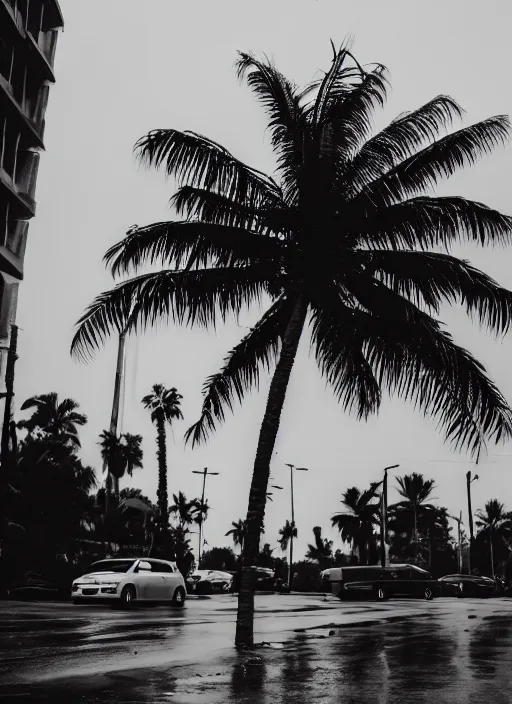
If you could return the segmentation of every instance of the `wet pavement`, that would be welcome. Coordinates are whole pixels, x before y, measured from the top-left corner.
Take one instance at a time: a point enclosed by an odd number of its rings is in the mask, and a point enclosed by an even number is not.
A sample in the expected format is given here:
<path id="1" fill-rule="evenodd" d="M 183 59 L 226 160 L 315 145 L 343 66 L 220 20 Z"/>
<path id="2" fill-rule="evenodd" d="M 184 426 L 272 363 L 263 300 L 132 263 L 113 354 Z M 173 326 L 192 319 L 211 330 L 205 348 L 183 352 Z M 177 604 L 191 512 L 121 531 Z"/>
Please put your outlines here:
<path id="1" fill-rule="evenodd" d="M 0 701 L 112 703 L 133 704 L 171 702 L 178 704 L 308 704 L 312 703 L 375 704 L 484 704 L 508 704 L 512 698 L 512 599 L 475 600 L 439 599 L 432 602 L 397 600 L 384 603 L 343 603 L 323 596 L 271 595 L 257 597 L 256 638 L 261 646 L 251 653 L 237 653 L 233 646 L 237 599 L 227 596 L 189 600 L 185 609 L 137 607 L 127 613 L 100 606 L 75 606 L 68 604 L 0 602 Z"/>

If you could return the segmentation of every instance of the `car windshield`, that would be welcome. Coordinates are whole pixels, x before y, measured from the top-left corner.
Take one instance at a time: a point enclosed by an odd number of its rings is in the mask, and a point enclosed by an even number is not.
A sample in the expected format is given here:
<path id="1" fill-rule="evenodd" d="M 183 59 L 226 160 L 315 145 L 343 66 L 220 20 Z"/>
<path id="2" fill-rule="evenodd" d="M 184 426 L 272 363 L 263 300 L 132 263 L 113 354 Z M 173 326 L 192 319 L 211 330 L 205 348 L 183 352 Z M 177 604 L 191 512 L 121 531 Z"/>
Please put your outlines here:
<path id="1" fill-rule="evenodd" d="M 126 573 L 134 563 L 133 559 L 129 560 L 103 560 L 92 564 L 85 574 L 88 574 L 102 572 L 109 572 Z"/>

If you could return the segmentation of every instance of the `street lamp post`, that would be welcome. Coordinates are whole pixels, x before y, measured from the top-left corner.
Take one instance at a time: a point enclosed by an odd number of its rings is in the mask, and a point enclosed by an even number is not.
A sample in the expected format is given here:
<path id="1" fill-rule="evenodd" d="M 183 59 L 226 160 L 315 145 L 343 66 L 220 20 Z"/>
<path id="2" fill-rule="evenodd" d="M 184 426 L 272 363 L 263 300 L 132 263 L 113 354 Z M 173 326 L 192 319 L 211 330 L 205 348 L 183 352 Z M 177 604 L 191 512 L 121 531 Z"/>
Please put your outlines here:
<path id="1" fill-rule="evenodd" d="M 381 522 L 380 526 L 381 538 L 381 566 L 384 567 L 388 566 L 388 553 L 386 549 L 388 540 L 387 519 L 388 495 L 388 470 L 397 468 L 401 465 L 398 464 L 390 466 L 384 468 L 384 475 L 382 492 L 381 497 Z"/>
<path id="2" fill-rule="evenodd" d="M 302 471 L 308 471 L 308 468 L 302 467 L 296 467 L 292 464 L 286 463 L 286 465 L 290 468 L 291 504 L 292 530 L 290 538 L 290 560 L 288 576 L 288 588 L 291 590 L 292 577 L 293 573 L 292 569 L 293 565 L 293 532 L 295 527 L 294 504 L 293 470 Z"/>
<path id="3" fill-rule="evenodd" d="M 209 472 L 206 466 L 203 471 L 192 470 L 192 473 L 199 474 L 203 476 L 203 480 L 201 502 L 201 511 L 204 505 L 205 494 L 206 476 L 215 476 L 219 475 L 219 472 Z M 201 557 L 202 541 L 203 532 L 202 529 L 203 517 L 200 515 L 199 525 L 199 529 L 198 562 L 198 569 L 200 562 Z"/>
<path id="4" fill-rule="evenodd" d="M 471 555 L 473 546 L 474 538 L 473 515 L 472 511 L 471 496 L 471 483 L 479 478 L 479 477 L 476 473 L 474 477 L 471 476 L 471 471 L 468 471 L 466 475 L 467 488 L 468 510 L 468 519 L 470 535 L 469 555 L 468 566 L 470 575 L 471 573 Z"/>
<path id="5" fill-rule="evenodd" d="M 462 534 L 461 530 L 462 520 L 462 511 L 460 511 L 460 517 L 449 515 L 449 517 L 456 521 L 458 526 L 458 558 L 459 574 L 462 574 Z"/>

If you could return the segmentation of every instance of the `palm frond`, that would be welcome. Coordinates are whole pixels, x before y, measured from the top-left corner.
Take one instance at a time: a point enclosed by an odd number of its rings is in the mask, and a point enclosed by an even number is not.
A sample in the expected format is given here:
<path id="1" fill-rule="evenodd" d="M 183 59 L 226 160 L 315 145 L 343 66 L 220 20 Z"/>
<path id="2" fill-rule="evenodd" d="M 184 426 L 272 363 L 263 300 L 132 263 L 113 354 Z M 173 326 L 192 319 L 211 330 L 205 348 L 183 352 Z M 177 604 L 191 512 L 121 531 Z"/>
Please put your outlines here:
<path id="1" fill-rule="evenodd" d="M 263 316 L 257 324 L 229 354 L 221 371 L 207 379 L 203 389 L 203 400 L 201 416 L 187 431 L 185 437 L 186 442 L 192 439 L 192 446 L 205 441 L 215 429 L 217 422 L 223 422 L 225 418 L 225 409 L 233 410 L 233 403 L 236 397 L 240 403 L 249 389 L 258 385 L 261 366 L 269 368 L 277 353 L 283 335 L 292 313 L 293 304 L 283 295 Z"/>
<path id="2" fill-rule="evenodd" d="M 205 327 L 216 323 L 219 317 L 223 320 L 230 314 L 238 314 L 242 307 L 258 301 L 270 279 L 269 272 L 263 267 L 249 266 L 191 271 L 166 270 L 139 276 L 119 284 L 114 288 L 99 295 L 88 308 L 78 322 L 71 348 L 72 355 L 88 358 L 113 332 L 129 331 L 143 329 L 159 321 L 171 319 L 181 324 L 198 324 Z"/>
<path id="3" fill-rule="evenodd" d="M 493 117 L 457 131 L 448 135 L 405 160 L 363 189 L 355 198 L 355 202 L 362 206 L 377 207 L 392 205 L 421 192 L 428 191 L 436 187 L 440 179 L 449 177 L 463 167 L 475 164 L 478 158 L 491 153 L 494 149 L 507 143 L 510 135 L 510 123 L 507 115 Z"/>
<path id="4" fill-rule="evenodd" d="M 246 78 L 247 83 L 263 105 L 269 117 L 269 127 L 271 134 L 271 143 L 277 158 L 277 167 L 284 190 L 284 197 L 287 202 L 291 202 L 297 197 L 299 180 L 303 164 L 303 136 L 307 125 L 305 113 L 301 106 L 302 96 L 296 86 L 282 75 L 268 59 L 265 63 L 258 60 L 251 54 L 240 52 L 237 64 L 238 79 Z"/>
<path id="5" fill-rule="evenodd" d="M 211 263 L 215 266 L 234 266 L 243 265 L 259 260 L 271 261 L 282 256 L 284 249 L 284 244 L 276 238 L 243 229 L 237 226 L 195 221 L 171 222 L 157 223 L 131 231 L 125 238 L 111 247 L 104 256 L 104 260 L 110 268 L 114 276 L 138 271 L 143 265 L 156 263 L 178 269 L 204 267 Z"/>
<path id="6" fill-rule="evenodd" d="M 483 436 L 498 442 L 512 437 L 512 412 L 503 396 L 487 375 L 482 365 L 467 351 L 455 344 L 450 336 L 440 328 L 440 324 L 401 297 L 375 282 L 372 290 L 361 290 L 359 294 L 361 302 L 371 314 L 362 310 L 353 310 L 354 322 L 364 340 L 365 355 L 381 388 L 411 401 L 426 414 L 435 418 L 446 437 L 457 448 L 467 448 L 474 454 L 480 445 Z"/>
<path id="7" fill-rule="evenodd" d="M 228 198 L 252 207 L 263 200 L 281 200 L 281 190 L 271 178 L 236 159 L 227 149 L 215 142 L 199 134 L 190 131 L 182 132 L 171 129 L 157 129 L 150 132 L 138 141 L 135 146 L 135 151 L 141 162 L 157 168 L 164 166 L 167 174 L 175 177 L 180 185 L 184 184 L 218 192 Z"/>
<path id="8" fill-rule="evenodd" d="M 406 251 L 372 251 L 367 260 L 368 264 L 365 270 L 376 274 L 377 278 L 396 293 L 406 298 L 421 307 L 426 306 L 438 314 L 442 303 L 460 303 L 465 306 L 468 314 L 477 318 L 480 323 L 497 333 L 507 333 L 512 321 L 512 293 L 498 285 L 491 277 L 473 267 L 469 263 L 447 254 L 428 252 Z"/>
<path id="9" fill-rule="evenodd" d="M 509 245 L 512 240 L 512 217 L 503 214 L 480 203 L 458 197 L 417 197 L 388 207 L 366 210 L 360 220 L 357 213 L 352 211 L 354 219 L 353 239 L 363 246 L 369 248 L 398 249 L 402 248 L 419 249 L 426 249 L 441 245 L 447 250 L 452 243 L 459 242 L 465 239 L 484 245 L 497 243 Z"/>
<path id="10" fill-rule="evenodd" d="M 340 187 L 349 189 L 354 194 L 358 192 L 365 186 L 392 169 L 400 162 L 415 154 L 427 142 L 431 142 L 438 138 L 440 133 L 452 126 L 454 118 L 461 118 L 463 113 L 461 107 L 449 96 L 440 95 L 416 110 L 399 116 L 380 132 L 365 143 L 354 158 L 343 178 Z"/>

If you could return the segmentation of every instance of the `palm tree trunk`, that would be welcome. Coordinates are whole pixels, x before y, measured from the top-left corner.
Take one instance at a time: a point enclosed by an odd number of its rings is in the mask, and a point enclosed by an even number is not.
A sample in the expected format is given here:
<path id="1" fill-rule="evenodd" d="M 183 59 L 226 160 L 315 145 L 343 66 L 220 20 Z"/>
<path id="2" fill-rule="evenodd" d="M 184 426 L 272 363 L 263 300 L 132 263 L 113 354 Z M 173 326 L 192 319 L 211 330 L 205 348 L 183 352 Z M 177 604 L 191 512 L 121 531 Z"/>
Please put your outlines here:
<path id="1" fill-rule="evenodd" d="M 494 580 L 495 575 L 494 566 L 493 543 L 492 536 L 492 527 L 490 527 L 489 540 L 490 538 L 490 548 L 491 568 L 491 575 Z"/>
<path id="2" fill-rule="evenodd" d="M 160 513 L 162 532 L 166 532 L 168 524 L 168 499 L 167 476 L 166 436 L 165 431 L 165 422 L 164 418 L 159 418 L 157 424 L 157 448 L 158 472 L 158 478 L 157 501 Z"/>
<path id="3" fill-rule="evenodd" d="M 307 303 L 299 296 L 283 337 L 281 351 L 271 383 L 264 416 L 260 431 L 250 491 L 242 557 L 242 573 L 239 594 L 235 645 L 253 647 L 254 585 L 251 568 L 259 551 L 259 543 L 263 525 L 271 460 L 279 427 L 281 414 L 292 369 L 298 348 L 307 313 Z"/>

